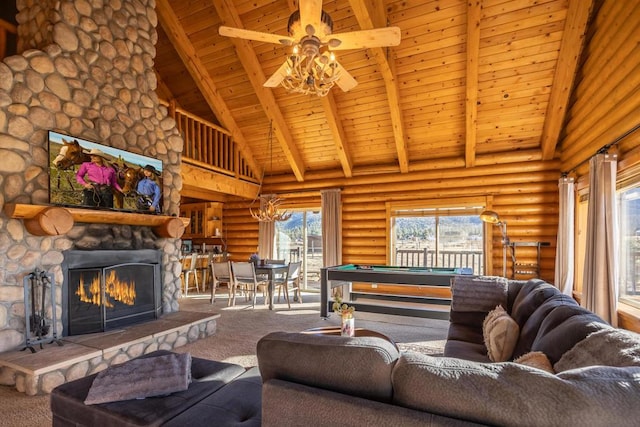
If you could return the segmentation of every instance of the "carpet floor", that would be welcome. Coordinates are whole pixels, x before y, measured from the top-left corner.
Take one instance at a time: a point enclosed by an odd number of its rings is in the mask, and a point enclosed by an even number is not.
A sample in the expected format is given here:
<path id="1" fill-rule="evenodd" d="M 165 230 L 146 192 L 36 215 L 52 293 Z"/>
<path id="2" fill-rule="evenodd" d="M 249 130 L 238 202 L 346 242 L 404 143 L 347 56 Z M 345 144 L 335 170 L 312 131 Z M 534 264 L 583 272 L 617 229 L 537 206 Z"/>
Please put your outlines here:
<path id="1" fill-rule="evenodd" d="M 270 332 L 279 331 L 294 332 L 317 327 L 339 325 L 339 318 L 335 315 L 323 320 L 319 315 L 319 294 L 303 294 L 303 303 L 292 303 L 290 311 L 285 303 L 277 303 L 273 312 L 261 303 L 254 309 L 242 304 L 242 300 L 234 307 L 227 307 L 225 298 L 218 298 L 214 304 L 210 304 L 207 295 L 192 295 L 179 301 L 181 310 L 222 314 L 217 323 L 217 331 L 215 335 L 176 349 L 177 352 L 189 352 L 195 357 L 236 363 L 245 367 L 257 366 L 257 362 L 255 354 L 256 344 L 260 338 Z M 432 354 L 441 354 L 448 327 L 448 321 L 356 312 L 356 327 L 374 330 L 385 335 L 395 342 L 401 350 L 409 350 Z M 17 392 L 14 387 L 0 386 L 0 425 L 10 427 L 36 427 L 51 426 L 51 413 L 49 407 L 49 396 L 28 396 Z"/>

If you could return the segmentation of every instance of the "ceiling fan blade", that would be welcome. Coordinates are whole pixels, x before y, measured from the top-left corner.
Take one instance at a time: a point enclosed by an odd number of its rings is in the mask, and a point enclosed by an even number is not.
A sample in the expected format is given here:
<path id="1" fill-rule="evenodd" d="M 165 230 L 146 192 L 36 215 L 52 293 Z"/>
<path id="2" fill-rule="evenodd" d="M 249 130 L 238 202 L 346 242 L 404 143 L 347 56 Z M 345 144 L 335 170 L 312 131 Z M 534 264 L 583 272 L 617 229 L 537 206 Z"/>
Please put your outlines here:
<path id="1" fill-rule="evenodd" d="M 316 30 L 320 29 L 320 25 L 322 10 L 322 0 L 300 0 L 299 4 L 301 28 L 306 29 L 307 25 L 311 25 Z"/>
<path id="2" fill-rule="evenodd" d="M 331 34 L 331 39 L 339 40 L 341 43 L 337 44 L 336 42 L 331 43 L 327 42 L 331 50 L 342 50 L 368 48 L 391 46 L 396 46 L 400 43 L 401 37 L 400 27 L 386 27 L 384 28 L 358 31 L 335 34 Z"/>
<path id="3" fill-rule="evenodd" d="M 288 61 L 285 61 L 262 86 L 267 87 L 273 88 L 279 86 L 284 79 L 287 75 Z"/>
<path id="4" fill-rule="evenodd" d="M 277 44 L 288 45 L 286 46 L 293 44 L 294 39 L 288 36 L 274 34 L 255 31 L 225 26 L 219 26 L 219 34 L 223 36 L 245 39 Z"/>
<path id="5" fill-rule="evenodd" d="M 336 81 L 336 84 L 345 92 L 346 92 L 354 88 L 358 83 L 351 74 L 338 63 L 337 64 L 337 68 L 340 73 L 339 77 Z"/>

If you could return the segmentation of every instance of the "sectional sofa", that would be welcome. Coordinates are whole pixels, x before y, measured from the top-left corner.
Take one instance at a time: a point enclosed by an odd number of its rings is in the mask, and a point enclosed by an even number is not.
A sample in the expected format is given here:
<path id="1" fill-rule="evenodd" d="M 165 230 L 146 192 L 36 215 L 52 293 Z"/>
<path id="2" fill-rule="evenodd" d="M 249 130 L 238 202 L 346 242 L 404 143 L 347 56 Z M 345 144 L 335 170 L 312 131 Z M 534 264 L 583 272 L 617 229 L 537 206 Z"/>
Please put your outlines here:
<path id="1" fill-rule="evenodd" d="M 452 306 L 449 331 L 443 358 L 410 352 L 400 352 L 392 342 L 376 337 L 358 337 L 352 338 L 276 332 L 267 335 L 258 342 L 257 353 L 262 381 L 262 425 L 267 426 L 374 425 L 397 426 L 493 425 L 510 426 L 564 426 L 568 425 L 615 426 L 637 425 L 640 415 L 640 335 L 614 328 L 551 285 L 540 280 L 516 281 L 490 277 L 460 277 L 452 284 Z"/>

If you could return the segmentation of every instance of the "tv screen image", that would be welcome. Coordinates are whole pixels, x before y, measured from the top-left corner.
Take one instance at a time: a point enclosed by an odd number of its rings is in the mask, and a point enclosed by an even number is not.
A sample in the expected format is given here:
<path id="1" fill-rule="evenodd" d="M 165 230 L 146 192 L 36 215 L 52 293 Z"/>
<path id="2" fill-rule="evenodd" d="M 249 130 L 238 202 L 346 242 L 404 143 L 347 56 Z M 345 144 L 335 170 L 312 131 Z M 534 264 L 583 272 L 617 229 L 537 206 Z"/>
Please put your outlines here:
<path id="1" fill-rule="evenodd" d="M 146 156 L 115 148 L 77 137 L 49 131 L 48 136 L 49 164 L 49 203 L 55 205 L 69 207 L 76 207 L 156 214 L 160 213 L 162 205 L 162 161 Z"/>

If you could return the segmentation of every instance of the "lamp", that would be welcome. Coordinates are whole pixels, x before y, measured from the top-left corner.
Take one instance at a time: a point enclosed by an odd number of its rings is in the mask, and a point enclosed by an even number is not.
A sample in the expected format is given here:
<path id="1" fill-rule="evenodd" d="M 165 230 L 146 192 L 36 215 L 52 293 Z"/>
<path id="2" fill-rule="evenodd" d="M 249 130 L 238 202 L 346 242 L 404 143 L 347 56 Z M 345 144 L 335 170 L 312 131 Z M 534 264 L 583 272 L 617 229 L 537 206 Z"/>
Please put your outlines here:
<path id="1" fill-rule="evenodd" d="M 507 249 L 506 249 L 509 244 L 509 239 L 507 235 L 507 226 L 506 221 L 500 220 L 499 215 L 495 212 L 490 210 L 486 210 L 480 214 L 480 218 L 483 222 L 499 226 L 502 234 L 503 256 L 503 277 L 506 277 L 506 263 Z"/>
<path id="2" fill-rule="evenodd" d="M 340 68 L 336 60 L 334 53 L 327 50 L 320 52 L 322 43 L 312 30 L 307 30 L 307 35 L 294 45 L 292 53 L 287 59 L 285 69 L 286 75 L 281 83 L 284 88 L 290 92 L 306 94 L 314 94 L 320 97 L 326 96 L 340 76 Z M 290 16 L 288 24 L 288 31 L 291 36 L 300 29 L 294 28 L 300 25 L 300 14 L 298 10 Z M 326 34 L 331 34 L 333 27 L 333 23 L 329 15 L 323 11 L 321 17 L 322 31 Z"/>
<path id="3" fill-rule="evenodd" d="M 287 221 L 291 217 L 291 213 L 285 210 L 281 212 L 280 207 L 283 200 L 274 195 L 263 195 L 259 197 L 260 201 L 260 207 L 257 212 L 250 208 L 250 212 L 253 218 L 261 222 Z M 270 170 L 273 171 L 273 146 L 272 148 L 273 140 L 273 128 L 272 121 L 270 121 L 270 126 L 268 135 L 270 155 Z"/>

